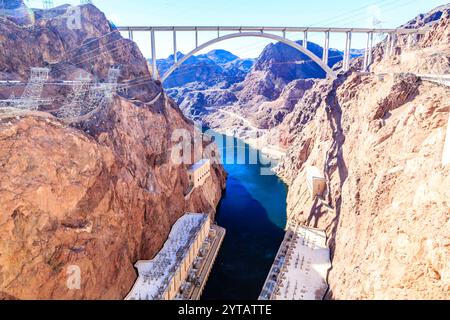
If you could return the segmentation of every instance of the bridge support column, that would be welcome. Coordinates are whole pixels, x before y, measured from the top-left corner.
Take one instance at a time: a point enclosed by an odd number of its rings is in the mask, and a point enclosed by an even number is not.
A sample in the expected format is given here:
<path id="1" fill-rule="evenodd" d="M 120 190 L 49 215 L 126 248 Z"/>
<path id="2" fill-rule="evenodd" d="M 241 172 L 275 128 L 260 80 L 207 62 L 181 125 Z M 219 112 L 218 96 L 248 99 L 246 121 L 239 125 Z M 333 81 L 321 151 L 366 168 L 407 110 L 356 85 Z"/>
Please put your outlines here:
<path id="1" fill-rule="evenodd" d="M 370 34 L 370 40 L 368 56 L 368 62 L 367 67 L 368 69 L 373 62 L 373 50 L 374 34 L 372 31 Z"/>
<path id="2" fill-rule="evenodd" d="M 413 47 L 417 41 L 417 34 L 415 33 L 411 33 L 408 37 L 408 47 L 409 49 L 413 48 Z"/>
<path id="3" fill-rule="evenodd" d="M 174 27 L 173 34 L 173 42 L 174 58 L 174 63 L 177 63 L 178 62 L 177 51 L 177 36 L 175 28 Z"/>
<path id="4" fill-rule="evenodd" d="M 369 71 L 368 70 L 369 65 L 372 63 L 372 58 L 373 40 L 373 32 L 369 32 L 367 35 L 367 41 L 364 58 L 364 63 L 363 72 Z"/>
<path id="5" fill-rule="evenodd" d="M 352 34 L 351 32 L 347 32 L 346 35 L 346 45 L 344 55 L 344 60 L 343 67 L 344 71 L 348 71 L 349 70 L 350 62 L 350 54 L 351 46 Z"/>
<path id="6" fill-rule="evenodd" d="M 306 49 L 307 49 L 308 37 L 308 31 L 304 31 L 303 47 Z"/>
<path id="7" fill-rule="evenodd" d="M 325 33 L 325 41 L 323 55 L 323 62 L 326 64 L 328 64 L 329 58 L 329 48 L 330 32 L 328 31 L 326 32 Z"/>
<path id="8" fill-rule="evenodd" d="M 392 34 L 391 36 L 390 47 L 390 51 L 389 56 L 391 56 L 395 55 L 396 44 L 397 40 L 397 36 L 396 34 Z"/>
<path id="9" fill-rule="evenodd" d="M 133 36 L 133 31 L 131 30 L 129 30 L 128 34 L 129 32 L 129 39 L 132 41 L 134 41 Z"/>
<path id="10" fill-rule="evenodd" d="M 449 119 L 448 121 L 446 138 L 445 139 L 443 152 L 442 159 L 442 164 L 444 167 L 448 165 L 450 165 L 450 116 L 449 114 Z"/>
<path id="11" fill-rule="evenodd" d="M 152 74 L 153 80 L 157 80 L 158 78 L 157 70 L 156 55 L 156 45 L 155 36 L 155 32 L 152 28 L 151 33 L 151 49 L 152 67 Z"/>
<path id="12" fill-rule="evenodd" d="M 198 30 L 199 29 L 195 28 L 195 48 L 198 48 Z"/>
<path id="13" fill-rule="evenodd" d="M 387 36 L 385 48 L 385 57 L 390 57 L 390 47 L 392 35 L 390 34 L 387 35 Z"/>

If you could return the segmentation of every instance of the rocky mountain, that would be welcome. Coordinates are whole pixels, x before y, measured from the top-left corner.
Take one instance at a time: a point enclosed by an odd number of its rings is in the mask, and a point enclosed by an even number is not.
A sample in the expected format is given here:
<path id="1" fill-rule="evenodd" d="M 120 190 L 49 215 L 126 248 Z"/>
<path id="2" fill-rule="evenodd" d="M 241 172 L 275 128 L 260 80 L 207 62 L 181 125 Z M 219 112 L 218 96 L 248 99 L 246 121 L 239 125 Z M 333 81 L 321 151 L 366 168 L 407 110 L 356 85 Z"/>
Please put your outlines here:
<path id="1" fill-rule="evenodd" d="M 79 6 L 82 23 L 79 29 L 71 27 L 67 22 L 70 14 L 61 6 L 43 15 L 33 14 L 35 20 L 31 27 L 20 24 L 13 18 L 0 22 L 0 80 L 28 80 L 31 67 L 47 67 L 51 69 L 49 82 L 76 79 L 79 75 L 88 76 L 99 82 L 104 82 L 112 65 L 121 65 L 120 84 L 127 84 L 127 89 L 112 98 L 111 102 L 90 117 L 69 125 L 44 110 L 57 110 L 71 91 L 67 86 L 48 85 L 44 87 L 43 98 L 50 99 L 51 105 L 36 111 L 19 111 L 12 109 L 0 109 L 0 299 L 123 299 L 138 276 L 133 266 L 136 261 L 151 259 L 162 247 L 174 222 L 186 212 L 214 212 L 222 193 L 225 177 L 222 167 L 214 165 L 211 178 L 186 200 L 185 195 L 189 187 L 186 165 L 175 163 L 172 156 L 177 150 L 171 134 L 176 130 L 185 130 L 193 135 L 193 124 L 183 116 L 177 105 L 167 97 L 158 83 L 153 82 L 145 59 L 134 42 L 123 38 L 110 25 L 102 12 L 92 5 Z M 0 86 L 0 98 L 22 95 L 23 86 Z M 73 270 L 78 270 L 81 282 L 79 290 L 73 290 L 67 285 Z"/>
<path id="2" fill-rule="evenodd" d="M 422 14 L 419 15 L 407 23 L 402 26 L 402 27 L 411 28 L 418 28 L 426 26 L 429 26 L 437 22 L 441 17 L 446 15 L 450 13 L 450 4 L 446 4 L 438 7 L 434 9 L 429 12 Z"/>
<path id="3" fill-rule="evenodd" d="M 0 11 L 2 15 L 8 16 L 8 19 L 18 24 L 23 25 L 31 25 L 34 21 L 34 14 L 29 11 L 27 7 L 22 0 L 10 0 L 8 1 L 2 1 L 0 4 Z"/>
<path id="4" fill-rule="evenodd" d="M 195 86 L 196 90 L 208 87 L 215 86 L 223 88 L 227 88 L 233 84 L 242 81 L 253 65 L 253 59 L 242 59 L 225 50 L 214 50 L 204 54 L 191 57 L 165 81 L 164 85 L 166 89 L 181 87 L 188 85 Z M 165 59 L 161 59 L 157 60 L 158 71 L 162 76 L 174 63 L 174 54 Z M 178 60 L 185 56 L 178 51 L 177 56 Z"/>
<path id="5" fill-rule="evenodd" d="M 283 43 L 276 43 L 274 44 L 270 44 L 265 48 L 256 62 L 253 71 L 270 72 L 275 78 L 279 78 L 288 83 L 296 79 L 325 78 L 326 74 L 316 63 L 312 62 L 309 57 L 295 49 Z M 339 51 L 332 49 L 329 52 L 329 61 L 328 65 L 331 67 L 343 59 L 343 54 Z M 323 55 L 323 48 L 320 46 L 312 42 L 308 42 L 308 50 L 321 58 Z M 297 41 L 298 45 L 303 45 L 303 41 Z"/>
<path id="6" fill-rule="evenodd" d="M 292 112 L 295 105 L 312 86 L 316 80 L 326 76 L 324 71 L 306 55 L 283 43 L 275 43 L 267 46 L 256 61 L 254 66 L 243 82 L 234 85 L 229 89 L 218 93 L 221 103 L 225 94 L 231 99 L 219 105 L 210 97 L 194 104 L 190 98 L 181 101 L 182 111 L 190 110 L 208 126 L 220 132 L 230 132 L 256 147 L 267 144 L 266 137 L 267 133 L 278 126 L 288 114 Z M 337 50 L 329 49 L 329 66 L 331 67 L 343 60 L 343 53 Z M 323 56 L 323 48 L 316 44 L 309 42 L 308 49 L 319 57 Z M 277 147 L 273 156 L 278 156 L 284 151 Z M 209 108 L 198 109 L 198 104 L 207 103 Z M 217 97 L 217 92 L 213 91 L 209 94 Z M 359 52 L 354 52 L 353 56 L 358 56 Z M 302 40 L 297 43 L 303 45 Z"/>
<path id="7" fill-rule="evenodd" d="M 444 13 L 434 22 L 430 32 L 413 48 L 407 48 L 406 39 L 400 39 L 395 56 L 385 56 L 381 44 L 375 51 L 375 63 L 370 67 L 373 73 L 363 74 L 357 72 L 355 60 L 352 70 L 333 81 L 325 80 L 318 81 L 306 92 L 280 126 L 282 143 L 289 152 L 276 170 L 289 186 L 288 203 L 288 218 L 290 222 L 326 230 L 329 245 L 332 251 L 332 267 L 328 279 L 330 287 L 328 295 L 329 299 L 448 299 L 449 281 L 449 249 L 450 167 L 442 162 L 450 109 L 450 91 L 448 87 L 421 80 L 414 74 L 429 73 L 442 74 L 450 70 L 450 14 Z M 324 175 L 328 184 L 321 200 L 312 198 L 306 182 L 306 171 L 309 166 L 316 166 Z"/>
<path id="8" fill-rule="evenodd" d="M 237 82 L 231 86 L 211 85 L 204 83 L 192 83 L 168 90 L 169 95 L 177 101 L 184 113 L 190 117 L 204 122 L 213 128 L 220 130 L 232 127 L 235 129 L 241 127 L 236 125 L 239 121 L 240 116 L 245 117 L 256 127 L 263 129 L 271 128 L 281 122 L 286 114 L 293 110 L 288 104 L 278 112 L 272 112 L 270 105 L 276 101 L 284 91 L 299 87 L 301 81 L 288 87 L 293 80 L 320 78 L 325 77 L 325 72 L 316 64 L 311 61 L 306 55 L 283 43 L 275 43 L 267 46 L 255 62 L 253 68 L 246 73 L 245 79 L 241 82 Z M 329 63 L 330 67 L 342 60 L 343 53 L 337 50 L 329 49 Z M 323 48 L 309 41 L 308 49 L 320 57 L 323 55 Z M 231 108 L 233 113 L 240 115 L 236 118 L 225 117 L 221 109 Z M 249 128 L 245 122 L 242 131 L 238 135 L 244 137 Z M 308 88 L 310 81 L 308 80 L 300 92 Z M 298 90 L 287 95 L 298 95 Z M 212 79 L 215 75 L 211 75 L 208 79 Z M 302 46 L 302 41 L 297 42 Z"/>

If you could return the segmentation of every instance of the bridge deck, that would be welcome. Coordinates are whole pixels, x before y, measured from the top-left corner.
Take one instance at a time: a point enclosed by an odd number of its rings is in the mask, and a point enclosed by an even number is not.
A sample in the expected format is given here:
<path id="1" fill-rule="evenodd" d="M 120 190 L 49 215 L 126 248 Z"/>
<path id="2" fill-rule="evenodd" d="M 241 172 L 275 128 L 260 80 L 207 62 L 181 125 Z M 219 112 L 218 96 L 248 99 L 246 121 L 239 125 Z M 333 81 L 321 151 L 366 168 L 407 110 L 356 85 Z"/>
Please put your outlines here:
<path id="1" fill-rule="evenodd" d="M 205 31 L 225 31 L 248 32 L 262 31 L 267 32 L 329 32 L 344 33 L 348 32 L 357 33 L 385 33 L 408 34 L 425 34 L 429 29 L 425 28 L 421 29 L 391 28 L 348 28 L 326 27 L 278 27 L 256 26 L 119 26 L 117 29 L 124 32 L 131 31 Z"/>

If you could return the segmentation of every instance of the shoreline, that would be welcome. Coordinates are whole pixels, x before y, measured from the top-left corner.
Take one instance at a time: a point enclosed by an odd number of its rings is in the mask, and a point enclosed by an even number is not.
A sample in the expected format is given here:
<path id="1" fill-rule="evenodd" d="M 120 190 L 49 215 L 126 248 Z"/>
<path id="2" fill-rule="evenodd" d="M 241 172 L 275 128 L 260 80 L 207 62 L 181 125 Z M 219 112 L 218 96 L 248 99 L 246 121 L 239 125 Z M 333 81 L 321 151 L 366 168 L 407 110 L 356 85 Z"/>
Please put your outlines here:
<path id="1" fill-rule="evenodd" d="M 211 130 L 225 136 L 230 136 L 240 140 L 247 144 L 258 151 L 264 156 L 272 160 L 280 161 L 287 155 L 287 150 L 284 150 L 274 145 L 269 144 L 262 146 L 263 142 L 259 140 L 262 138 L 251 138 L 239 136 L 235 134 L 230 135 L 228 131 L 219 127 L 220 128 L 213 128 L 205 127 L 206 129 Z M 235 132 L 237 131 L 232 131 Z"/>

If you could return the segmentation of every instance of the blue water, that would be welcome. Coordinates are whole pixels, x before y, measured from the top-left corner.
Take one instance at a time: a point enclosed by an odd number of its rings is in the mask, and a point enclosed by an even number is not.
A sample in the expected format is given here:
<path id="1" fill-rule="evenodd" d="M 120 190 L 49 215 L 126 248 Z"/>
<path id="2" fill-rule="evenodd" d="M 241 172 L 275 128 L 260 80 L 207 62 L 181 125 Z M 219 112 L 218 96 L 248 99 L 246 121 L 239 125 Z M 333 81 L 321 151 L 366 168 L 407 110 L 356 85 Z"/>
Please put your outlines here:
<path id="1" fill-rule="evenodd" d="M 216 217 L 217 223 L 226 229 L 226 236 L 202 296 L 203 300 L 229 299 L 234 300 L 257 300 L 280 245 L 283 239 L 286 222 L 286 205 L 287 187 L 274 175 L 261 175 L 261 168 L 265 167 L 261 163 L 253 165 L 245 164 L 223 164 L 228 174 L 227 189 L 219 205 Z M 222 159 L 226 158 L 230 151 L 236 153 L 237 147 L 224 148 L 222 150 Z M 249 146 L 245 145 L 246 152 L 257 152 Z"/>

